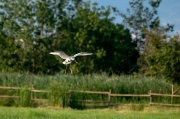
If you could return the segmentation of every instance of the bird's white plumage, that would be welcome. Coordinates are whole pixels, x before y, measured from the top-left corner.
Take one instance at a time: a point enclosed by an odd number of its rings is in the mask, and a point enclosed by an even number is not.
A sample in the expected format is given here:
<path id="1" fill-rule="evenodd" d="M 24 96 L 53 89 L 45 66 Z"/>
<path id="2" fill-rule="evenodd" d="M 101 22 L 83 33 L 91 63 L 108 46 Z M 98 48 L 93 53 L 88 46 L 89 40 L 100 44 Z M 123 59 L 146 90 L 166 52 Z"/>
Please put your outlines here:
<path id="1" fill-rule="evenodd" d="M 53 55 L 58 55 L 59 56 L 63 59 L 66 59 L 71 57 L 69 56 L 62 51 L 57 51 L 49 53 Z"/>
<path id="2" fill-rule="evenodd" d="M 70 65 L 72 61 L 75 61 L 77 63 L 75 59 L 75 57 L 80 56 L 92 55 L 92 53 L 85 52 L 81 52 L 76 54 L 72 56 L 68 56 L 67 54 L 62 51 L 54 51 L 56 52 L 51 52 L 48 54 L 57 55 L 59 56 L 63 59 L 65 59 L 64 63 L 63 61 L 62 63 L 66 65 L 66 69 L 65 72 L 66 74 L 67 66 L 69 63 Z M 72 75 L 72 71 L 70 67 L 71 73 Z"/>
<path id="3" fill-rule="evenodd" d="M 67 66 L 69 63 L 70 65 L 72 61 L 75 61 L 77 63 L 75 59 L 75 57 L 79 56 L 83 56 L 92 55 L 92 53 L 82 52 L 78 53 L 73 56 L 69 56 L 62 51 L 57 51 L 53 52 L 50 52 L 50 54 L 54 55 L 58 55 L 59 56 L 63 59 L 65 59 L 64 63 L 63 61 L 62 63 L 66 65 L 66 69 L 65 72 L 66 74 Z M 72 71 L 70 67 L 71 72 L 72 74 Z"/>
<path id="4" fill-rule="evenodd" d="M 63 64 L 68 65 L 66 64 L 70 64 L 72 63 L 65 60 L 66 61 L 62 62 Z"/>
<path id="5" fill-rule="evenodd" d="M 92 55 L 92 53 L 82 52 L 75 54 L 74 57 L 79 56 L 83 56 Z"/>
<path id="6" fill-rule="evenodd" d="M 50 54 L 54 55 L 58 55 L 59 56 L 63 59 L 64 59 L 66 60 L 62 63 L 65 64 L 71 64 L 72 61 L 76 59 L 74 58 L 78 56 L 83 56 L 92 55 L 92 53 L 82 52 L 78 53 L 73 56 L 69 56 L 62 51 L 57 51 L 53 52 L 50 52 Z"/>

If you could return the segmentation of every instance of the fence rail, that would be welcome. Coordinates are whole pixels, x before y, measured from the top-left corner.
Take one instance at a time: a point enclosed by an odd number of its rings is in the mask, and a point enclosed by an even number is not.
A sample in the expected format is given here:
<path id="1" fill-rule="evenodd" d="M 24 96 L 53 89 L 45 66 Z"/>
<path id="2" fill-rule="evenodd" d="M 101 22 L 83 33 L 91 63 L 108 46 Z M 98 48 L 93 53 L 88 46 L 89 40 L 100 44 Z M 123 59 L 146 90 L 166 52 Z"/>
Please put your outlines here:
<path id="1" fill-rule="evenodd" d="M 4 95 L 0 95 L 1 98 L 20 98 L 20 96 L 10 96 Z"/>
<path id="2" fill-rule="evenodd" d="M 0 89 L 7 89 L 18 90 L 21 88 L 19 87 L 12 87 L 0 86 Z"/>
<path id="3" fill-rule="evenodd" d="M 31 92 L 37 92 L 42 93 L 40 92 L 44 93 L 42 92 L 47 93 L 50 91 L 44 90 L 36 90 L 32 89 Z"/>
<path id="4" fill-rule="evenodd" d="M 156 96 L 169 97 L 180 97 L 180 95 L 176 95 L 172 94 L 174 95 L 170 94 L 161 94 L 155 93 L 151 93 L 152 96 Z"/>
<path id="5" fill-rule="evenodd" d="M 109 105 L 109 106 L 111 105 L 120 104 L 118 103 L 114 103 L 112 99 L 115 97 L 144 97 L 149 98 L 149 101 L 147 105 L 156 105 L 173 106 L 180 106 L 180 104 L 173 104 L 159 103 L 153 102 L 152 99 L 154 97 L 169 97 L 174 98 L 172 97 L 180 98 L 180 95 L 168 94 L 166 94 L 152 93 L 150 90 L 149 94 L 113 94 L 111 90 L 111 88 L 108 92 L 98 91 L 86 91 L 70 90 L 68 92 L 69 95 L 68 102 L 72 100 L 71 98 L 71 94 L 74 93 L 82 93 L 91 95 L 92 94 L 103 95 L 107 95 L 107 99 L 99 100 L 76 100 L 80 102 L 91 103 L 105 103 Z M 40 90 L 34 89 L 33 85 L 31 88 L 27 88 L 30 90 L 31 94 L 31 101 L 48 101 L 48 99 L 40 99 L 35 97 L 34 94 L 35 93 L 50 93 L 50 91 L 46 90 Z M 0 89 L 9 90 L 19 90 L 22 88 L 18 87 L 12 87 L 0 86 Z M 0 94 L 0 98 L 20 98 L 20 96 L 14 96 L 4 95 Z"/>
<path id="6" fill-rule="evenodd" d="M 109 92 L 105 92 L 95 91 L 82 91 L 72 90 L 67 91 L 70 93 L 75 92 L 80 93 L 93 94 L 109 94 Z"/>
<path id="7" fill-rule="evenodd" d="M 148 94 L 109 94 L 109 96 L 114 97 L 150 97 L 150 95 Z"/>
<path id="8" fill-rule="evenodd" d="M 154 96 L 163 97 L 180 97 L 180 95 L 168 94 L 162 94 L 156 93 L 152 93 L 150 89 L 150 91 L 149 94 L 112 94 L 111 89 L 108 91 L 110 92 L 91 91 L 83 91 L 73 90 L 69 90 L 69 99 L 67 100 L 71 100 L 70 97 L 71 99 L 71 94 L 72 92 L 79 93 L 95 94 L 106 95 L 108 96 L 107 100 L 103 101 L 95 100 L 77 100 L 81 102 L 96 103 L 107 103 L 109 105 L 114 105 L 119 104 L 121 103 L 116 103 L 112 102 L 112 98 L 115 97 L 145 97 L 149 98 L 149 103 L 145 105 L 155 105 L 170 106 L 180 106 L 180 104 L 172 104 L 160 103 L 156 103 L 152 101 L 152 99 Z"/>
<path id="9" fill-rule="evenodd" d="M 29 100 L 34 101 L 49 101 L 46 99 L 42 99 L 36 98 L 34 97 L 34 93 L 49 93 L 49 91 L 45 90 L 35 90 L 33 86 L 30 88 L 26 88 L 30 90 L 31 94 L 31 99 Z M 11 90 L 19 90 L 22 88 L 18 87 L 12 87 L 0 86 L 0 89 Z M 2 95 L 0 93 L 0 98 L 20 98 L 20 96 L 16 96 Z"/>

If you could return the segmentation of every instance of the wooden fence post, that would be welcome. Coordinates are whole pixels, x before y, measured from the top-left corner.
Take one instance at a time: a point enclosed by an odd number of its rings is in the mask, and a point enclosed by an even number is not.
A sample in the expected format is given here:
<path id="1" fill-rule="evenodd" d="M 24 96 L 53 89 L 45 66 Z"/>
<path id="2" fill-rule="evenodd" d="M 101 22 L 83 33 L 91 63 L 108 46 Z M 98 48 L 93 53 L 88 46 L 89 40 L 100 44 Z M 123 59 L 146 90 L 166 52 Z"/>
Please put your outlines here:
<path id="1" fill-rule="evenodd" d="M 34 90 L 33 84 L 30 89 L 31 95 L 31 99 L 30 100 L 32 101 L 34 97 L 33 95 L 33 91 L 31 90 Z"/>
<path id="2" fill-rule="evenodd" d="M 172 96 L 174 93 L 174 86 L 173 83 L 171 89 L 172 87 Z"/>
<path id="3" fill-rule="evenodd" d="M 173 103 L 173 99 L 174 91 L 174 84 L 172 84 L 172 92 L 171 101 L 171 105 Z"/>
<path id="4" fill-rule="evenodd" d="M 71 99 L 71 92 L 73 91 L 69 90 L 68 93 L 69 93 L 68 100 L 68 105 L 70 103 Z"/>
<path id="5" fill-rule="evenodd" d="M 110 106 L 111 100 L 111 94 L 110 96 L 111 92 L 111 90 L 110 88 L 108 95 L 108 106 Z"/>
<path id="6" fill-rule="evenodd" d="M 151 90 L 150 89 L 149 96 L 150 94 L 150 99 L 149 106 L 151 106 L 152 100 Z"/>

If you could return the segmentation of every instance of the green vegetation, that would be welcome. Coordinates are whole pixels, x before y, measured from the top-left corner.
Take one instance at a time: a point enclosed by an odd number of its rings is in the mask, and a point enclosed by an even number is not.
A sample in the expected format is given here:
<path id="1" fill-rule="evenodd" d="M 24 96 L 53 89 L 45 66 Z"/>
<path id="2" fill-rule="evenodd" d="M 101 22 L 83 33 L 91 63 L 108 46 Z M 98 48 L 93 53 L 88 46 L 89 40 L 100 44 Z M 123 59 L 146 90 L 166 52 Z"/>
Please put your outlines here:
<path id="1" fill-rule="evenodd" d="M 108 92 L 110 88 L 113 94 L 148 94 L 150 90 L 155 93 L 171 94 L 171 85 L 162 78 L 154 77 L 147 77 L 134 75 L 130 76 L 123 75 L 119 76 L 114 75 L 110 76 L 104 73 L 100 75 L 101 74 L 77 75 L 71 76 L 65 75 L 61 75 L 57 74 L 52 76 L 42 75 L 35 75 L 24 73 L 0 73 L 0 86 L 12 86 L 21 87 L 21 91 L 7 90 L 1 89 L 0 91 L 2 95 L 7 95 L 11 94 L 16 96 L 20 94 L 21 100 L 17 99 L 11 99 L 1 100 L 1 105 L 12 106 L 10 105 L 17 106 L 27 106 L 29 105 L 34 107 L 38 106 L 49 105 L 60 107 L 68 106 L 67 104 L 68 97 L 68 93 L 67 95 L 68 90 L 82 90 L 101 91 Z M 107 95 L 87 94 L 76 93 L 72 93 L 71 98 L 73 99 L 69 106 L 76 108 L 87 108 L 83 103 L 78 104 L 75 100 L 102 100 L 107 101 L 108 97 Z M 148 104 L 150 98 L 142 97 L 119 97 L 111 99 L 114 102 L 119 102 L 127 104 L 131 103 L 142 104 L 142 107 L 137 107 L 141 109 L 144 107 L 144 104 Z M 49 90 L 49 93 L 34 93 L 34 97 L 37 98 L 48 99 L 48 105 L 46 101 L 44 104 L 32 103 L 30 105 L 30 94 L 27 88 L 31 88 L 32 84 L 35 89 L 45 90 Z M 171 97 L 153 97 L 153 101 L 156 102 L 171 103 Z M 174 98 L 172 103 L 179 103 L 178 98 Z"/>
<path id="2" fill-rule="evenodd" d="M 160 41 L 159 42 L 161 43 L 157 44 L 157 41 L 154 41 L 151 45 L 152 53 L 149 53 L 150 55 L 146 57 L 146 59 L 150 67 L 150 73 L 152 74 L 159 75 L 163 75 L 165 78 L 166 79 L 173 84 L 178 83 L 179 83 L 180 71 L 179 73 L 180 69 L 179 65 L 180 63 L 180 58 L 178 57 L 176 57 L 180 55 L 180 46 L 179 39 L 176 35 L 176 37 L 171 38 L 170 37 L 169 42 L 164 41 L 161 39 L 155 39 Z M 153 36 L 151 33 L 151 37 L 153 37 Z M 152 38 L 152 39 L 153 40 L 155 38 Z"/>
<path id="3" fill-rule="evenodd" d="M 20 91 L 20 102 L 21 106 L 26 107 L 30 106 L 30 89 L 29 91 L 28 87 L 22 87 Z"/>
<path id="4" fill-rule="evenodd" d="M 65 109 L 61 109 L 35 108 L 23 108 L 5 107 L 0 107 L 0 117 L 4 119 L 9 119 L 7 118 L 16 119 L 40 119 L 81 119 L 79 118 L 88 119 L 97 119 L 95 118 L 102 119 L 117 119 L 121 118 L 126 119 L 153 119 L 176 119 L 180 118 L 180 112 L 179 108 L 174 108 L 154 107 L 148 107 L 143 111 L 142 112 L 134 111 L 127 109 L 129 107 L 125 107 L 127 108 L 122 110 L 120 109 L 105 109 L 83 110 L 79 110 Z"/>
<path id="5" fill-rule="evenodd" d="M 119 76 L 115 75 L 109 76 L 105 73 L 99 74 L 79 75 L 73 75 L 75 76 L 69 75 L 63 75 L 59 74 L 53 75 L 36 75 L 25 73 L 0 73 L 0 85 L 3 86 L 7 86 L 22 87 L 26 86 L 30 87 L 33 85 L 35 89 L 54 90 L 53 88 L 57 88 L 57 90 L 70 90 L 68 89 L 77 90 L 86 90 L 105 91 L 109 91 L 111 88 L 113 93 L 132 94 L 145 94 L 149 93 L 150 89 L 153 92 L 168 93 L 171 93 L 171 85 L 165 81 L 162 77 L 149 77 L 134 75 L 128 76 L 130 75 L 123 75 Z"/>
<path id="6" fill-rule="evenodd" d="M 179 82 L 179 77 L 180 67 L 179 69 L 180 60 L 175 56 L 179 55 L 179 36 L 175 36 L 169 40 L 168 32 L 173 30 L 173 25 L 168 24 L 162 27 L 160 19 L 158 16 L 158 8 L 162 0 L 133 0 L 129 2 L 130 6 L 127 10 L 127 13 L 124 13 L 112 6 L 99 6 L 98 3 L 91 3 L 91 1 L 75 0 L 63 0 L 59 1 L 55 0 L 32 1 L 26 0 L 19 0 L 15 1 L 7 0 L 3 0 L 0 5 L 0 71 L 13 72 L 29 72 L 35 74 L 49 74 L 64 73 L 65 66 L 61 63 L 63 59 L 49 55 L 50 52 L 55 51 L 62 50 L 70 55 L 75 53 L 84 51 L 93 53 L 92 57 L 81 57 L 81 62 L 77 63 L 72 63 L 71 67 L 75 75 L 81 73 L 86 74 L 104 72 L 108 73 L 109 75 L 116 74 L 127 74 L 140 73 L 146 75 L 156 75 L 158 76 L 163 75 L 165 79 L 174 84 Z M 115 18 L 119 16 L 123 18 L 123 23 L 114 23 Z M 137 36 L 132 39 L 130 34 L 132 33 Z M 172 55 L 166 55 L 170 53 Z"/>
<path id="7" fill-rule="evenodd" d="M 20 90 L 10 90 L 0 89 L 0 95 L 20 96 L 20 99 L 0 99 L 0 105 L 6 106 L 27 107 L 38 107 L 43 106 L 64 107 L 69 106 L 73 108 L 83 109 L 87 108 L 85 104 L 76 100 L 107 100 L 108 96 L 93 94 L 71 93 L 71 102 L 68 102 L 68 90 L 80 90 L 103 91 L 107 92 L 111 89 L 112 93 L 117 94 L 148 94 L 150 90 L 155 93 L 171 94 L 171 82 L 175 87 L 180 81 L 180 58 L 178 57 L 180 53 L 179 48 L 179 36 L 169 37 L 166 33 L 173 30 L 173 25 L 162 26 L 157 13 L 161 0 L 148 0 L 149 5 L 144 7 L 145 0 L 134 0 L 130 1 L 130 8 L 126 11 L 129 13 L 120 13 L 117 8 L 110 6 L 105 7 L 89 1 L 85 2 L 81 0 L 47 0 L 32 1 L 27 0 L 3 0 L 0 4 L 0 86 L 7 86 L 20 87 Z M 149 102 L 149 98 L 141 97 L 115 97 L 112 101 L 124 104 L 130 104 L 128 108 L 133 113 L 121 113 L 124 107 L 112 107 L 117 110 L 83 110 L 83 111 L 67 109 L 63 110 L 40 109 L 18 108 L 12 108 L 0 107 L 0 117 L 4 118 L 81 118 L 134 118 L 141 119 L 146 118 L 177 118 L 179 115 L 179 109 L 170 108 L 171 110 L 154 113 L 154 107 L 148 114 L 145 110 L 151 109 L 144 106 Z M 75 53 L 84 51 L 93 53 L 92 57 L 81 57 L 81 62 L 76 64 L 72 63 L 71 67 L 74 73 L 73 75 L 64 75 L 65 66 L 61 63 L 62 59 L 50 55 L 48 52 L 61 50 L 71 55 Z M 41 103 L 29 100 L 32 95 L 28 88 L 33 87 L 36 89 L 49 91 L 49 93 L 34 93 L 33 96 L 37 98 L 47 99 L 49 101 Z M 180 103 L 179 98 L 163 97 L 154 96 L 152 101 L 164 103 Z M 121 16 L 123 19 L 123 23 L 114 23 L 115 16 Z M 137 36 L 134 40 L 131 37 L 131 33 Z M 145 113 L 133 112 L 135 111 L 140 111 Z"/>
<path id="8" fill-rule="evenodd" d="M 85 2 L 82 0 L 62 0 L 58 2 L 55 0 L 32 1 L 26 0 L 11 1 L 7 0 L 3 0 L 0 6 L 0 55 L 0 71 L 6 71 L 11 72 L 15 71 L 22 72 L 27 71 L 36 74 L 54 74 L 58 72 L 64 73 L 64 66 L 62 63 L 62 59 L 50 55 L 49 53 L 53 51 L 65 51 L 67 54 L 72 55 L 79 52 L 91 52 L 94 54 L 89 58 L 85 57 L 81 57 L 81 61 L 77 64 L 73 63 L 72 67 L 73 73 L 88 73 L 101 71 L 111 73 L 132 73 L 133 71 L 137 71 L 137 67 L 136 62 L 139 55 L 136 49 L 136 43 L 131 42 L 131 36 L 128 29 L 124 28 L 123 24 L 114 24 L 114 17 L 110 14 L 118 12 L 111 7 L 99 7 L 97 3 Z"/>

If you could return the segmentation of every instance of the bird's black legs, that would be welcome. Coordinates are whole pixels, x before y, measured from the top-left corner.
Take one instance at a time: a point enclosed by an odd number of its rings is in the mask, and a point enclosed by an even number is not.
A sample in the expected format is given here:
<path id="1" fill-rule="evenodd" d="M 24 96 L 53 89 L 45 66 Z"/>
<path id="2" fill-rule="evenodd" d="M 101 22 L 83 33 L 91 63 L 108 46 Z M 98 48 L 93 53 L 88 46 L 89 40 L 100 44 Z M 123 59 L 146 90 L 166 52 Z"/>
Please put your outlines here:
<path id="1" fill-rule="evenodd" d="M 66 66 L 65 75 L 67 71 L 67 64 Z"/>
<path id="2" fill-rule="evenodd" d="M 75 59 L 74 61 L 77 63 L 78 63 Z"/>
<path id="3" fill-rule="evenodd" d="M 69 66 L 71 73 L 72 75 L 72 72 L 71 65 Z"/>
<path id="4" fill-rule="evenodd" d="M 67 71 L 68 65 L 66 64 L 65 74 L 67 74 Z M 72 75 L 72 73 L 71 64 L 70 66 L 69 64 L 69 68 L 71 72 Z"/>

